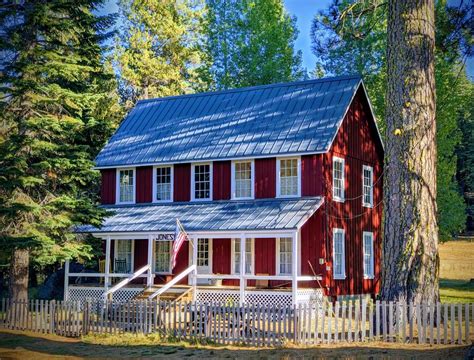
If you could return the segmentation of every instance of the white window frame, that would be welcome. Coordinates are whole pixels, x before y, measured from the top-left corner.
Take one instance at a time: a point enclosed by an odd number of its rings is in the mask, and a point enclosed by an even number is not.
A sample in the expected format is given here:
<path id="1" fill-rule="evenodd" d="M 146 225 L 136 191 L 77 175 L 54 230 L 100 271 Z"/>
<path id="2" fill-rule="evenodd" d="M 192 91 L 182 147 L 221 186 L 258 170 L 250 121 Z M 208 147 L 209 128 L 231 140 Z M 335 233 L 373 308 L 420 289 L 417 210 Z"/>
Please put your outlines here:
<path id="1" fill-rule="evenodd" d="M 346 264 L 345 243 L 345 229 L 335 228 L 333 230 L 332 254 L 333 260 L 333 278 L 336 280 L 342 280 L 346 279 Z M 335 263 L 335 244 L 336 234 L 342 234 L 342 267 L 341 265 L 342 273 L 340 274 L 336 274 L 335 271 L 336 268 Z"/>
<path id="2" fill-rule="evenodd" d="M 243 200 L 254 199 L 255 189 L 254 191 L 255 183 L 255 168 L 254 161 L 253 159 L 251 160 L 246 160 L 232 161 L 231 166 L 231 192 L 232 200 Z M 251 165 L 251 196 L 249 197 L 236 197 L 236 164 L 239 163 L 250 163 Z"/>
<path id="3" fill-rule="evenodd" d="M 164 203 L 173 202 L 174 196 L 174 166 L 172 165 L 163 165 L 161 166 L 154 166 L 153 169 L 153 186 L 152 184 L 153 192 L 153 202 L 156 203 Z M 156 199 L 157 191 L 157 182 L 156 184 L 157 176 L 157 169 L 160 168 L 169 168 L 167 167 L 171 168 L 170 172 L 171 180 L 170 178 L 171 183 L 170 190 L 170 199 L 168 200 L 158 200 Z"/>
<path id="4" fill-rule="evenodd" d="M 375 264 L 374 259 L 375 259 L 374 248 L 374 233 L 372 232 L 364 231 L 363 233 L 363 237 L 362 241 L 363 245 L 363 265 L 364 279 L 374 279 L 375 267 L 374 269 Z M 371 260 L 370 258 L 371 264 L 371 273 L 368 272 L 366 268 L 365 259 L 366 249 L 365 238 L 366 236 L 370 236 L 371 240 L 370 244 L 371 248 Z"/>
<path id="5" fill-rule="evenodd" d="M 203 162 L 201 163 L 192 163 L 191 166 L 191 200 L 194 201 L 212 201 L 213 199 L 213 163 L 211 162 Z M 195 167 L 201 165 L 209 165 L 210 177 L 210 183 L 209 198 L 201 199 L 196 199 L 195 196 Z"/>
<path id="6" fill-rule="evenodd" d="M 131 275 L 134 271 L 134 256 L 135 240 L 133 239 L 113 239 L 114 243 L 114 252 L 112 268 L 115 274 L 115 260 L 117 259 L 118 249 L 118 241 L 126 241 L 131 242 L 131 254 L 130 273 Z"/>
<path id="7" fill-rule="evenodd" d="M 345 200 L 345 160 L 346 159 L 335 156 L 334 155 L 332 165 L 333 163 L 332 172 L 332 188 L 333 200 L 339 202 L 344 202 Z M 334 178 L 335 170 L 335 163 L 338 162 L 342 163 L 342 172 L 341 187 L 342 197 L 334 195 L 336 194 L 335 189 L 335 176 Z"/>
<path id="8" fill-rule="evenodd" d="M 168 241 L 166 242 L 170 242 L 170 257 L 168 267 L 168 271 L 157 271 L 156 268 L 156 243 L 161 242 L 165 242 L 163 241 L 159 241 L 155 240 L 153 244 L 154 246 L 153 250 L 152 248 L 153 254 L 153 262 L 152 260 L 153 272 L 156 274 L 164 275 L 168 275 L 172 274 L 171 263 L 172 259 L 172 255 L 173 241 Z"/>
<path id="9" fill-rule="evenodd" d="M 240 243 L 240 238 L 234 238 L 232 239 L 231 240 L 231 274 L 237 275 L 241 275 L 239 273 L 235 272 L 235 244 L 236 242 Z M 256 274 L 255 273 L 255 251 L 254 238 L 249 238 L 247 239 L 251 241 L 251 270 L 250 275 Z M 245 275 L 249 275 L 247 272 Z"/>
<path id="10" fill-rule="evenodd" d="M 293 275 L 293 264 L 292 262 L 291 267 L 290 273 L 284 273 L 280 272 L 280 242 L 282 238 L 276 238 L 276 274 L 279 275 Z M 295 240 L 291 237 L 290 236 L 286 237 L 282 237 L 289 240 L 290 238 L 291 250 L 291 261 L 293 262 L 293 243 L 291 243 Z"/>
<path id="11" fill-rule="evenodd" d="M 363 165 L 362 174 L 362 205 L 365 207 L 372 208 L 373 206 L 373 202 L 374 196 L 373 192 L 374 188 L 373 174 L 373 166 Z M 365 178 L 365 171 L 369 171 L 371 175 L 370 176 L 370 203 L 366 203 L 365 200 L 365 186 L 364 182 Z"/>
<path id="12" fill-rule="evenodd" d="M 136 182 L 137 184 L 136 168 L 131 167 L 133 168 L 120 168 L 116 169 L 116 204 L 134 204 L 136 201 Z M 121 202 L 120 199 L 120 172 L 123 171 L 130 171 L 130 169 L 133 173 L 133 200 L 131 201 Z"/>
<path id="13" fill-rule="evenodd" d="M 301 197 L 301 157 L 280 157 L 276 159 L 277 164 L 276 165 L 276 192 L 277 198 L 292 198 Z M 295 195 L 282 195 L 281 192 L 281 188 L 280 167 L 281 167 L 280 162 L 282 160 L 294 160 L 296 159 L 297 161 L 297 194 Z"/>

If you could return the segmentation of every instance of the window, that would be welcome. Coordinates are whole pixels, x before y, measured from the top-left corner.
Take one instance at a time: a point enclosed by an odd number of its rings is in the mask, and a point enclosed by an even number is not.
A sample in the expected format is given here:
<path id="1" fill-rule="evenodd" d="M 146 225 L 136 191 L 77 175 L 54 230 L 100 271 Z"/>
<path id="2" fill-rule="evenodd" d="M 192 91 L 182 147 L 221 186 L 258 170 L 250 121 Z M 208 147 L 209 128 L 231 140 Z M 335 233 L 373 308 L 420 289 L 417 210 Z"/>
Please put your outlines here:
<path id="1" fill-rule="evenodd" d="M 373 167 L 363 165 L 363 170 L 363 206 L 368 207 L 372 207 L 373 205 Z"/>
<path id="2" fill-rule="evenodd" d="M 334 279 L 345 279 L 346 275 L 345 274 L 345 231 L 342 229 L 334 229 L 333 232 L 333 273 Z"/>
<path id="3" fill-rule="evenodd" d="M 198 242 L 197 257 L 197 266 L 205 267 L 209 266 L 209 239 L 198 239 L 197 244 Z"/>
<path id="4" fill-rule="evenodd" d="M 117 188 L 117 192 L 118 196 L 117 201 L 119 203 L 131 203 L 135 202 L 135 186 L 134 173 L 134 169 L 124 169 L 118 171 Z"/>
<path id="5" fill-rule="evenodd" d="M 155 170 L 154 180 L 155 178 L 154 187 L 154 192 L 155 196 L 154 200 L 157 202 L 172 201 L 173 185 L 173 168 L 170 166 L 165 166 L 161 167 L 156 167 Z"/>
<path id="6" fill-rule="evenodd" d="M 232 162 L 232 197 L 235 199 L 246 199 L 253 198 L 254 194 L 254 183 L 253 179 L 254 169 L 254 165 L 253 161 L 244 161 L 240 162 Z"/>
<path id="7" fill-rule="evenodd" d="M 193 165 L 192 178 L 193 178 L 192 185 L 192 192 L 193 200 L 211 200 L 211 195 L 212 173 L 212 168 L 210 164 L 197 164 Z"/>
<path id="8" fill-rule="evenodd" d="M 333 160 L 333 199 L 336 201 L 344 201 L 345 194 L 344 193 L 344 159 L 334 157 Z"/>
<path id="9" fill-rule="evenodd" d="M 132 253 L 132 246 L 133 240 L 115 240 L 114 262 L 113 267 L 115 273 L 130 273 L 132 268 L 132 258 L 133 260 Z"/>
<path id="10" fill-rule="evenodd" d="M 364 260 L 363 264 L 364 272 L 364 278 L 369 279 L 374 279 L 374 237 L 372 232 L 363 232 L 363 252 Z"/>
<path id="11" fill-rule="evenodd" d="M 281 197 L 300 196 L 300 158 L 292 158 L 290 159 L 279 159 L 277 162 L 277 171 L 278 175 L 277 182 L 277 194 Z"/>
<path id="12" fill-rule="evenodd" d="M 172 241 L 155 241 L 155 273 L 171 273 L 171 255 Z"/>
<path id="13" fill-rule="evenodd" d="M 292 238 L 279 238 L 278 255 L 278 267 L 280 275 L 288 275 L 292 274 Z"/>
<path id="14" fill-rule="evenodd" d="M 245 274 L 253 274 L 253 239 L 247 237 L 245 244 L 246 249 L 245 250 Z M 232 268 L 234 274 L 240 274 L 240 258 L 241 254 L 240 247 L 240 239 L 233 239 L 233 264 Z"/>

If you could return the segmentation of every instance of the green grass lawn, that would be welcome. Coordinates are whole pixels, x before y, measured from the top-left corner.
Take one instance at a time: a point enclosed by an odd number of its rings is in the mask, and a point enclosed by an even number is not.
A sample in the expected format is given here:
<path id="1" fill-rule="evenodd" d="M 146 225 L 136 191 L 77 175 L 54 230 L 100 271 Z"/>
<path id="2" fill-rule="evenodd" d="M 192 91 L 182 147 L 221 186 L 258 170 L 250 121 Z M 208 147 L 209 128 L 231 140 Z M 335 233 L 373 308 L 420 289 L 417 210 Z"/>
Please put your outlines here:
<path id="1" fill-rule="evenodd" d="M 474 303 L 474 283 L 472 283 L 468 280 L 460 280 L 440 279 L 440 291 L 441 301 L 444 303 Z"/>

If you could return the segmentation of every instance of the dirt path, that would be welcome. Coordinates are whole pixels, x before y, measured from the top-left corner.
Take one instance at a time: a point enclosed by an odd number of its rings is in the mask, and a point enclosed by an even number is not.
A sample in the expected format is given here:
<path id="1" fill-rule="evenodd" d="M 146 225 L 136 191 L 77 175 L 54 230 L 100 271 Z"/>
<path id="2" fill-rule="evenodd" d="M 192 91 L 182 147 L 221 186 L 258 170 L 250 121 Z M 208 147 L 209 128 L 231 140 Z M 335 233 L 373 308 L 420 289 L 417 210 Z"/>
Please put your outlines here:
<path id="1" fill-rule="evenodd" d="M 442 347 L 414 346 L 391 344 L 376 344 L 369 346 L 365 344 L 358 346 L 350 345 L 295 349 L 256 349 L 224 347 L 218 348 L 163 345 L 141 346 L 118 346 L 96 345 L 85 343 L 77 339 L 69 339 L 57 336 L 30 334 L 9 331 L 5 332 L 1 331 L 0 336 L 0 359 L 74 359 L 137 358 L 196 359 L 313 359 L 411 359 L 447 359 L 451 360 L 464 359 L 468 347 Z"/>

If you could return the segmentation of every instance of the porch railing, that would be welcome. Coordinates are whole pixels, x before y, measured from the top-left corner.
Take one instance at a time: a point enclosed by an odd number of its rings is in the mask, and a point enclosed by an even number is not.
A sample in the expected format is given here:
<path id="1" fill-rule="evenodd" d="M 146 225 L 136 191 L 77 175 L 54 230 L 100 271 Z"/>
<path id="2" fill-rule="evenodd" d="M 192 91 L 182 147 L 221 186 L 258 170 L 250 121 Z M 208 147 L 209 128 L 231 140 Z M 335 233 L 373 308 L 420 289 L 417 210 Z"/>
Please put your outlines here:
<path id="1" fill-rule="evenodd" d="M 162 287 L 153 293 L 148 297 L 148 299 L 152 299 L 164 293 L 175 285 L 180 281 L 183 279 L 192 272 L 196 273 L 197 268 L 196 265 L 192 265 L 171 280 Z"/>
<path id="2" fill-rule="evenodd" d="M 129 283 L 151 269 L 151 265 L 148 264 L 138 270 L 127 278 L 121 281 L 117 284 L 111 288 L 107 290 L 104 294 L 104 299 L 111 299 L 113 295 L 113 293 L 122 288 Z"/>

